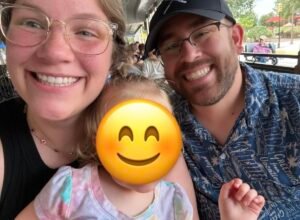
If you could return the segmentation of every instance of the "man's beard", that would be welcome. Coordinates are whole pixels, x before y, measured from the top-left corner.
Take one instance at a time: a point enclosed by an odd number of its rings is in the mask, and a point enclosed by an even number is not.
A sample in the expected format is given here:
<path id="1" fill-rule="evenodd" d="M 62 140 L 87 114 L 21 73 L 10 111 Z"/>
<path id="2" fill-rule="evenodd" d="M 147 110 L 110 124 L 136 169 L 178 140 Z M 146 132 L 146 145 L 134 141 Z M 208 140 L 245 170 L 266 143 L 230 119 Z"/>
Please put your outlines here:
<path id="1" fill-rule="evenodd" d="M 173 88 L 180 94 L 187 99 L 190 103 L 195 104 L 201 106 L 210 106 L 215 104 L 219 102 L 227 93 L 232 86 L 234 82 L 235 77 L 238 67 L 239 63 L 237 59 L 230 54 L 223 61 L 221 64 L 219 61 L 219 66 L 215 69 L 215 73 L 217 78 L 216 85 L 215 83 L 216 90 L 213 96 L 211 96 L 208 93 L 207 88 L 203 87 L 199 87 L 192 90 L 183 90 L 180 86 L 172 84 Z"/>
<path id="2" fill-rule="evenodd" d="M 225 61 L 226 64 L 224 70 L 223 74 L 218 74 L 217 76 L 217 80 L 219 84 L 217 94 L 206 101 L 203 106 L 208 106 L 213 105 L 217 103 L 224 98 L 224 97 L 233 85 L 236 74 L 238 67 L 238 61 L 236 60 L 234 61 L 231 56 L 227 61 Z"/>

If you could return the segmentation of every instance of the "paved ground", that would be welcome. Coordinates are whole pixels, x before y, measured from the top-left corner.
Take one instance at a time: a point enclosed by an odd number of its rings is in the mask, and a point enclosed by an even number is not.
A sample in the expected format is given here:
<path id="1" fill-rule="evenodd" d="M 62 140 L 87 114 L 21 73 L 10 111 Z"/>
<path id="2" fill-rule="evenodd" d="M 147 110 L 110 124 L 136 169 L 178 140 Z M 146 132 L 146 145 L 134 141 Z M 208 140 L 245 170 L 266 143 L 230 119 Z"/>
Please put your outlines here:
<path id="1" fill-rule="evenodd" d="M 282 39 L 280 42 L 280 48 L 277 48 L 276 51 L 277 54 L 290 54 L 297 55 L 300 49 L 300 38 L 298 38 L 293 40 L 293 42 L 292 44 L 290 39 Z M 277 47 L 278 43 L 278 39 L 274 40 L 271 41 L 276 44 Z"/>

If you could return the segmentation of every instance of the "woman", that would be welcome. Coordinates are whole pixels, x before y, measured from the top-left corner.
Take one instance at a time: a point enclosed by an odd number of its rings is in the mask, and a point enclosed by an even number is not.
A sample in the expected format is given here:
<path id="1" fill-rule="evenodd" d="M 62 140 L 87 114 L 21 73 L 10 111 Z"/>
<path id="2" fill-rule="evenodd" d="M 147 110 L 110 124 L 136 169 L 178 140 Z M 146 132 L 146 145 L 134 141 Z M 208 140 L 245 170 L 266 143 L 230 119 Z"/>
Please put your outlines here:
<path id="1" fill-rule="evenodd" d="M 73 0 L 27 0 L 7 1 L 1 0 L 1 31 L 7 47 L 7 67 L 14 86 L 21 98 L 0 104 L 0 188 L 1 192 L 0 207 L 0 219 L 12 219 L 30 202 L 59 167 L 69 164 L 73 165 L 76 160 L 76 148 L 85 144 L 83 140 L 81 129 L 81 118 L 84 112 L 93 102 L 101 91 L 110 71 L 114 72 L 118 67 L 123 52 L 125 27 L 120 0 L 87 0 L 83 1 Z M 168 178 L 175 181 L 179 174 L 183 181 L 178 181 L 188 192 L 195 208 L 195 201 L 191 180 L 181 157 L 176 167 L 176 172 L 171 172 Z M 7 5 L 2 3 L 10 3 L 14 5 Z"/>
<path id="2" fill-rule="evenodd" d="M 98 96 L 110 71 L 114 71 L 122 57 L 125 28 L 121 3 L 117 0 L 89 0 L 85 1 L 71 0 L 18 0 L 16 1 L 1 1 L 1 22 L 2 36 L 7 46 L 7 66 L 13 84 L 21 99 L 5 102 L 0 105 L 0 190 L 1 194 L 0 207 L 0 219 L 13 219 L 35 196 L 60 166 L 72 163 L 76 160 L 76 146 L 83 144 L 80 129 L 82 113 Z M 10 3 L 14 5 L 8 5 L 3 3 Z"/>

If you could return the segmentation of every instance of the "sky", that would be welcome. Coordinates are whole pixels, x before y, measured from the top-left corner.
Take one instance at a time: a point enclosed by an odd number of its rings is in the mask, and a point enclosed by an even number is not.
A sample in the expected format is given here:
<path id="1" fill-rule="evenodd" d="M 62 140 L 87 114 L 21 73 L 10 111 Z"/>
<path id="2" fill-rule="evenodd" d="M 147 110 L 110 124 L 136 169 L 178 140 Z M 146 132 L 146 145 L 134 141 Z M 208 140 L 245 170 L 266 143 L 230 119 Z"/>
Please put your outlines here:
<path id="1" fill-rule="evenodd" d="M 259 16 L 257 17 L 262 17 L 260 16 L 270 13 L 268 12 L 272 12 L 275 6 L 275 0 L 255 0 L 254 3 L 255 7 L 254 5 L 254 12 Z"/>

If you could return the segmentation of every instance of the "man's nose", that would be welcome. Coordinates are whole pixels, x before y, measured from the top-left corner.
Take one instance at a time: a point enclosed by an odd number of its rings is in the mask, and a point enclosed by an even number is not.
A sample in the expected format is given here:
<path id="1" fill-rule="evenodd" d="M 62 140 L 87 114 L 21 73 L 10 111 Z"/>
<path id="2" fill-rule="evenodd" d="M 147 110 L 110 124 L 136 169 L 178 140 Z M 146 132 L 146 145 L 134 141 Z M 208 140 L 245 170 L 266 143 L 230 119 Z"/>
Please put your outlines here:
<path id="1" fill-rule="evenodd" d="M 188 39 L 184 39 L 184 41 L 182 43 L 180 53 L 180 57 L 181 61 L 190 62 L 194 61 L 196 57 L 198 57 L 202 55 L 202 51 L 201 48 L 194 44 L 187 38 Z"/>

